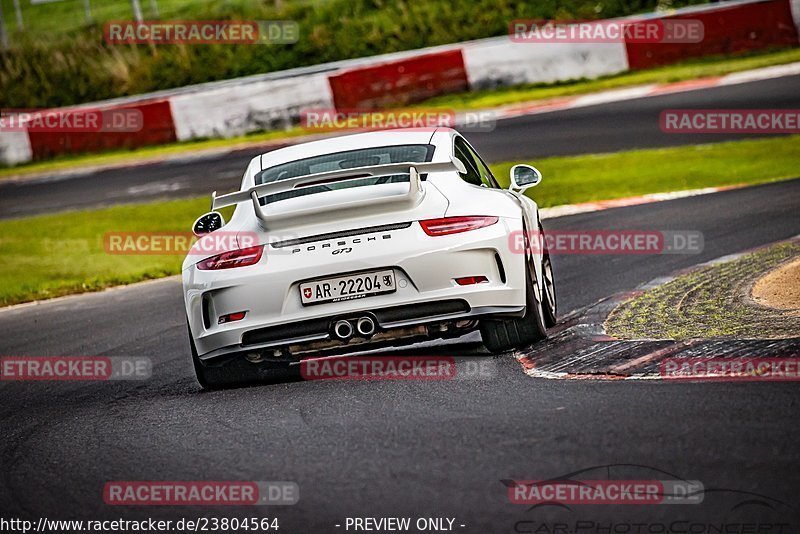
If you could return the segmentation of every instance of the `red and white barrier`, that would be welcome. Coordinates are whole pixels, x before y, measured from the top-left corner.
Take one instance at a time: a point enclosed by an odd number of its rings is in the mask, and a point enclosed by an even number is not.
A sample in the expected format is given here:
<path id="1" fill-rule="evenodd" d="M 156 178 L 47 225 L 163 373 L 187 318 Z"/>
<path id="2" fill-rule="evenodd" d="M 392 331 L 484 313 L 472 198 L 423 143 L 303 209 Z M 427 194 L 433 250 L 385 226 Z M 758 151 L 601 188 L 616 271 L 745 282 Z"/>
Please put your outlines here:
<path id="1" fill-rule="evenodd" d="M 175 122 L 176 136 L 179 141 L 200 138 L 225 137 L 239 136 L 255 131 L 283 129 L 299 122 L 301 110 L 307 108 L 332 108 L 333 102 L 327 74 L 309 74 L 290 78 L 257 81 L 241 85 L 231 85 L 188 94 L 180 94 L 170 98 L 172 113 Z"/>
<path id="2" fill-rule="evenodd" d="M 591 78 L 623 72 L 628 69 L 625 46 L 623 43 L 542 43 L 533 45 L 513 42 L 508 38 L 491 39 L 465 44 L 463 48 L 464 58 L 470 86 L 472 90 L 531 83 L 543 83 L 584 78 Z"/>
<path id="3" fill-rule="evenodd" d="M 759 0 L 744 2 L 729 2 L 683 9 L 677 14 L 659 17 L 663 20 L 698 20 L 702 22 L 704 31 L 703 40 L 697 43 L 626 43 L 628 62 L 630 70 L 649 68 L 700 56 L 728 54 L 775 47 L 798 46 L 798 24 L 797 11 L 793 14 L 793 3 L 796 10 L 799 0 Z"/>
<path id="4" fill-rule="evenodd" d="M 15 164 L 45 159 L 64 154 L 90 153 L 123 148 L 129 149 L 147 145 L 165 144 L 177 141 L 168 99 L 145 99 L 133 101 L 111 102 L 45 110 L 6 110 L 0 121 L 0 161 L 7 164 Z"/>
<path id="5" fill-rule="evenodd" d="M 15 165 L 31 161 L 33 156 L 28 131 L 0 131 L 0 162 L 9 165 Z"/>
<path id="6" fill-rule="evenodd" d="M 703 21 L 704 37 L 701 43 L 676 43 L 610 42 L 602 43 L 521 43 L 502 37 L 333 63 L 278 73 L 205 84 L 85 106 L 101 109 L 140 109 L 144 118 L 144 127 L 139 132 L 73 133 L 0 131 L 0 162 L 16 164 L 66 153 L 90 152 L 212 137 L 231 137 L 261 130 L 285 128 L 297 122 L 303 109 L 374 109 L 389 105 L 411 104 L 444 93 L 527 83 L 537 83 L 596 77 L 676 62 L 686 58 L 800 44 L 800 0 L 743 0 L 685 8 L 666 14 L 659 13 L 628 19 L 638 21 L 693 19 Z"/>
<path id="7" fill-rule="evenodd" d="M 27 131 L 31 148 L 31 157 L 35 160 L 41 160 L 64 154 L 88 153 L 119 149 L 129 149 L 149 145 L 166 144 L 176 141 L 175 126 L 170 109 L 169 100 L 145 100 L 140 102 L 101 106 L 87 106 L 102 111 L 121 111 L 130 110 L 140 113 L 140 121 L 135 131 L 123 126 L 118 131 L 111 125 L 104 131 L 62 131 L 57 128 Z M 69 114 L 80 108 L 65 108 L 62 113 Z"/>
<path id="8" fill-rule="evenodd" d="M 370 110 L 379 109 L 391 105 L 401 105 L 417 102 L 446 93 L 466 91 L 469 87 L 461 49 L 447 50 L 349 69 L 330 75 L 328 79 L 332 91 L 334 104 L 337 109 L 359 109 Z"/>

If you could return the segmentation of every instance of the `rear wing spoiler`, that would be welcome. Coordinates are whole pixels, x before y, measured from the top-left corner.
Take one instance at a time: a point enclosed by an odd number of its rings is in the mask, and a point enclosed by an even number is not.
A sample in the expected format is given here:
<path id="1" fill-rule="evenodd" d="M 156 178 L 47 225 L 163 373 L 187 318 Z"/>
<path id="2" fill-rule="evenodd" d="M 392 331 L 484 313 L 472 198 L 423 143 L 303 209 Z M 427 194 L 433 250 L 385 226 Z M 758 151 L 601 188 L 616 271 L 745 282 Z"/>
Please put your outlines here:
<path id="1" fill-rule="evenodd" d="M 354 201 L 329 205 L 321 209 L 293 211 L 295 212 L 269 214 L 265 212 L 259 201 L 260 197 L 288 191 L 296 191 L 326 184 L 350 182 L 370 177 L 390 176 L 396 174 L 409 174 L 409 192 L 400 195 L 396 194 L 369 199 L 369 204 L 404 201 L 413 203 L 424 197 L 420 174 L 452 171 L 467 172 L 463 162 L 456 158 L 446 162 L 430 162 L 416 163 L 412 162 L 394 163 L 331 171 L 301 176 L 263 184 L 220 196 L 216 196 L 216 191 L 212 195 L 212 210 L 250 201 L 257 217 L 264 222 L 280 219 L 299 217 L 322 211 L 337 210 L 364 204 L 366 201 Z"/>

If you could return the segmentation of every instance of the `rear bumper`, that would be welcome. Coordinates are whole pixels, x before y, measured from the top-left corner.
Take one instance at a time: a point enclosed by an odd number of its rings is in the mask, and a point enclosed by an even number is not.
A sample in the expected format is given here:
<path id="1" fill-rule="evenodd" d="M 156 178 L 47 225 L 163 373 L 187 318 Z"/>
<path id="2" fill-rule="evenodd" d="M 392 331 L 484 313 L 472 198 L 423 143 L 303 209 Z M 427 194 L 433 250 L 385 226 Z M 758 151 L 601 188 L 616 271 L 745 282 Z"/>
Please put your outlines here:
<path id="1" fill-rule="evenodd" d="M 278 248 L 267 246 L 260 262 L 254 266 L 218 271 L 201 271 L 192 265 L 182 272 L 187 315 L 200 359 L 205 362 L 242 352 L 249 352 L 330 339 L 329 326 L 334 319 L 365 313 L 374 314 L 380 330 L 387 331 L 408 326 L 502 314 L 514 315 L 524 311 L 525 299 L 524 257 L 509 249 L 508 235 L 520 226 L 519 220 L 502 217 L 497 224 L 469 232 L 431 238 L 425 235 L 418 223 L 399 229 L 347 240 L 323 248 L 320 243 Z M 310 280 L 378 269 L 393 269 L 397 280 L 397 292 L 354 300 L 303 306 L 300 299 L 299 284 Z M 460 287 L 453 279 L 484 274 L 490 282 Z M 221 315 L 247 311 L 244 320 L 218 325 Z M 341 246 L 350 247 L 351 252 L 332 255 L 331 251 Z"/>
<path id="2" fill-rule="evenodd" d="M 441 313 L 437 313 L 433 306 L 412 306 L 422 313 L 411 314 L 397 309 L 402 307 L 372 310 L 370 314 L 376 317 L 379 331 L 375 338 L 368 340 L 353 339 L 351 343 L 339 342 L 331 337 L 329 325 L 334 321 L 344 317 L 340 315 L 284 325 L 257 329 L 246 332 L 242 343 L 219 348 L 198 357 L 203 363 L 210 364 L 237 356 L 274 350 L 282 347 L 308 345 L 321 342 L 330 342 L 330 346 L 327 350 L 364 348 L 366 351 L 380 341 L 383 334 L 391 338 L 394 332 L 405 332 L 405 327 L 423 325 L 434 323 L 449 323 L 489 316 L 520 316 L 525 312 L 525 307 L 486 307 L 449 312 L 448 307 L 454 307 L 458 304 L 467 308 L 466 303 L 455 301 L 439 303 Z M 399 336 L 393 340 L 398 344 L 414 342 L 415 338 L 409 337 L 407 342 Z M 300 358 L 289 357 L 289 361 Z M 435 313 L 424 314 L 429 310 Z"/>

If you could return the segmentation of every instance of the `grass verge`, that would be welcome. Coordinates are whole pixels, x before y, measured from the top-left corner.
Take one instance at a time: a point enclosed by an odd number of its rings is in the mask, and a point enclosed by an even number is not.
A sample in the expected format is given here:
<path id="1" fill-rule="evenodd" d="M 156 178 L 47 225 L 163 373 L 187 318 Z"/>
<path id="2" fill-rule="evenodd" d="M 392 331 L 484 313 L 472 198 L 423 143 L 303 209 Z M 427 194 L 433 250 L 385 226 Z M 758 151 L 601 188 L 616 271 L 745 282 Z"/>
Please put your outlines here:
<path id="1" fill-rule="evenodd" d="M 605 324 L 607 334 L 620 339 L 661 339 L 750 338 L 755 339 L 796 337 L 800 327 L 800 317 L 790 315 L 777 310 L 756 305 L 750 298 L 750 286 L 759 277 L 787 261 L 800 256 L 800 246 L 794 243 L 783 243 L 729 262 L 703 268 L 678 277 L 665 284 L 650 290 L 622 304 L 612 312 Z"/>
<path id="2" fill-rule="evenodd" d="M 196 217 L 207 209 L 208 197 L 104 208 L 79 212 L 44 215 L 0 222 L 0 306 L 74 293 L 98 290 L 106 287 L 166 276 L 179 273 L 182 257 L 178 255 L 114 255 L 104 252 L 104 237 L 107 232 L 186 232 Z M 710 186 L 760 183 L 795 177 L 800 167 L 800 136 L 651 150 L 642 150 L 610 154 L 547 158 L 533 162 L 544 174 L 543 183 L 529 192 L 541 207 L 572 203 Z M 492 166 L 498 179 L 507 183 L 511 162 Z"/>
<path id="3" fill-rule="evenodd" d="M 583 94 L 618 88 L 655 83 L 666 83 L 704 78 L 800 61 L 800 47 L 794 49 L 754 53 L 735 57 L 710 57 L 644 71 L 637 71 L 591 80 L 577 80 L 552 84 L 540 84 L 455 94 L 435 98 L 413 106 L 419 109 L 453 109 L 458 110 L 491 108 L 510 104 Z M 230 148 L 321 133 L 296 127 L 290 130 L 262 132 L 240 137 L 192 141 L 152 147 L 144 147 L 133 150 L 120 150 L 103 153 L 62 156 L 49 161 L 35 162 L 12 167 L 0 167 L 0 179 L 13 176 L 71 170 L 85 167 L 98 166 L 160 158 L 206 150 Z"/>
<path id="4" fill-rule="evenodd" d="M 800 176 L 800 135 L 765 139 L 631 151 L 607 154 L 595 154 L 567 157 L 553 157 L 530 162 L 542 172 L 544 178 L 541 184 L 530 191 L 530 195 L 542 207 L 627 197 L 654 193 L 741 184 L 755 184 Z M 502 185 L 507 185 L 511 162 L 493 165 L 491 169 Z"/>

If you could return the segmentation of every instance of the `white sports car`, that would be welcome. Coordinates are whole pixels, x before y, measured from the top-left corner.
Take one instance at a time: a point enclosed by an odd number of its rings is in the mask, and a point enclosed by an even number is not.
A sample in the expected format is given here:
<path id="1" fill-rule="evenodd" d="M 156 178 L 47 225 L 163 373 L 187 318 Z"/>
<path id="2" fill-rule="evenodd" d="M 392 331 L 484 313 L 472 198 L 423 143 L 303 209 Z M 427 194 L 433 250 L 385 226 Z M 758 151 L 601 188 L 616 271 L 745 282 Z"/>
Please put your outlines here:
<path id="1" fill-rule="evenodd" d="M 183 263 L 183 287 L 193 361 L 199 382 L 206 388 L 273 378 L 303 358 L 413 343 L 435 338 L 456 337 L 479 328 L 486 348 L 495 353 L 519 348 L 546 337 L 546 328 L 556 323 L 556 300 L 552 269 L 546 247 L 533 245 L 525 238 L 523 250 L 512 246 L 510 235 L 542 235 L 536 203 L 521 193 L 542 179 L 536 168 L 519 164 L 511 169 L 510 188 L 502 189 L 481 157 L 457 131 L 447 128 L 379 131 L 333 138 L 288 147 L 255 157 L 246 169 L 239 192 L 212 197 L 212 209 L 236 205 L 228 225 L 215 210 L 200 217 L 193 228 L 200 238 Z"/>

